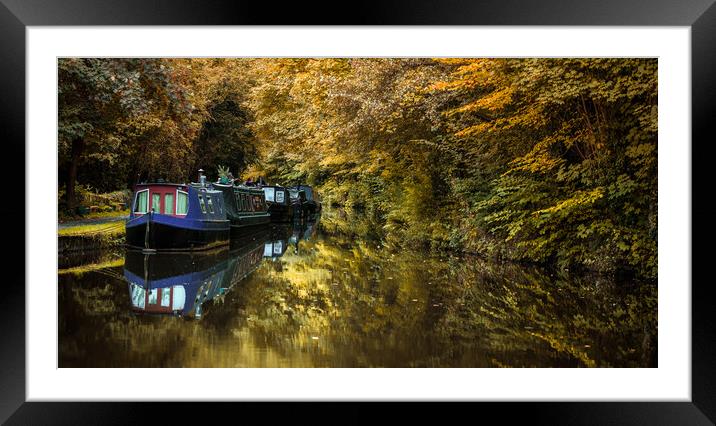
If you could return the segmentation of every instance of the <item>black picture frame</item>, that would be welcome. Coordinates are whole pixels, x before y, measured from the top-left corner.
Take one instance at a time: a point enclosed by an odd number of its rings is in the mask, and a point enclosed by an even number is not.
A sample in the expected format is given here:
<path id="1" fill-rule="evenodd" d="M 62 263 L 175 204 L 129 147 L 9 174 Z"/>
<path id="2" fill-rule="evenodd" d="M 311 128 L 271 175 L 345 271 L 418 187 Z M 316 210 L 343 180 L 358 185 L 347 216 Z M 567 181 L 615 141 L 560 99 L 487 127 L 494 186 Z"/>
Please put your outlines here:
<path id="1" fill-rule="evenodd" d="M 551 424 L 712 424 L 716 419 L 716 321 L 711 313 L 711 286 L 706 274 L 708 242 L 713 240 L 714 231 L 707 221 L 716 211 L 709 203 L 710 176 L 706 174 L 710 125 L 716 115 L 716 7 L 713 0 L 542 0 L 538 2 L 497 0 L 467 2 L 456 0 L 438 2 L 423 0 L 344 4 L 323 2 L 303 3 L 281 3 L 237 0 L 233 1 L 137 0 L 112 1 L 108 0 L 0 0 L 0 132 L 4 156 L 10 169 L 5 175 L 16 181 L 25 175 L 25 31 L 27 26 L 118 25 L 323 25 L 464 25 L 687 26 L 691 28 L 692 104 L 692 229 L 699 229 L 692 236 L 692 282 L 681 283 L 692 288 L 692 397 L 690 402 L 528 402 L 476 403 L 481 417 L 498 413 L 501 422 L 522 419 Z M 129 423 L 138 419 L 137 409 L 167 423 L 183 419 L 182 411 L 174 411 L 174 417 L 158 417 L 164 410 L 142 403 L 56 403 L 26 402 L 25 341 L 25 269 L 6 266 L 0 308 L 3 315 L 0 351 L 0 420 L 13 424 L 45 424 L 56 423 L 79 424 Z M 18 211 L 5 208 L 3 212 L 3 234 L 7 239 L 6 265 L 25 264 L 25 228 L 32 226 Z M 296 410 L 272 410 L 272 423 L 290 419 Z M 412 414 L 436 411 L 436 407 L 431 404 L 409 408 Z M 346 414 L 362 412 L 354 405 L 338 408 Z M 234 404 L 223 404 L 210 409 L 231 410 Z M 664 141 L 661 143 L 687 143 L 683 141 Z"/>

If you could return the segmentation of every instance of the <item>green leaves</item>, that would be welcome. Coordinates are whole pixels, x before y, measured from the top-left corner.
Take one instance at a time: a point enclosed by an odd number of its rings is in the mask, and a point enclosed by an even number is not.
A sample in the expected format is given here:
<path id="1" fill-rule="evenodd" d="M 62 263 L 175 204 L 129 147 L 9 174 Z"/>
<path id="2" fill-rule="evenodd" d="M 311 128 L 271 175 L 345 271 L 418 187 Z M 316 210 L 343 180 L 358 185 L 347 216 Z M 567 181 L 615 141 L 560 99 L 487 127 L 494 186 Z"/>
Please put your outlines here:
<path id="1" fill-rule="evenodd" d="M 449 96 L 451 108 L 445 111 L 446 128 L 453 131 L 453 144 L 468 157 L 477 157 L 488 180 L 480 189 L 482 202 L 469 203 L 472 217 L 465 219 L 466 226 L 478 226 L 496 238 L 486 245 L 478 241 L 465 240 L 465 245 L 505 253 L 521 259 L 537 261 L 556 259 L 561 264 L 581 264 L 613 269 L 628 266 L 648 276 L 654 276 L 655 241 L 645 236 L 655 233 L 656 197 L 657 61 L 649 59 L 462 59 L 447 61 L 455 66 L 451 75 L 443 82 L 434 84 L 433 88 Z M 479 108 L 491 111 L 492 122 L 476 113 Z M 506 250 L 497 246 L 496 240 L 519 250 Z M 631 235 L 628 241 L 618 235 Z"/>

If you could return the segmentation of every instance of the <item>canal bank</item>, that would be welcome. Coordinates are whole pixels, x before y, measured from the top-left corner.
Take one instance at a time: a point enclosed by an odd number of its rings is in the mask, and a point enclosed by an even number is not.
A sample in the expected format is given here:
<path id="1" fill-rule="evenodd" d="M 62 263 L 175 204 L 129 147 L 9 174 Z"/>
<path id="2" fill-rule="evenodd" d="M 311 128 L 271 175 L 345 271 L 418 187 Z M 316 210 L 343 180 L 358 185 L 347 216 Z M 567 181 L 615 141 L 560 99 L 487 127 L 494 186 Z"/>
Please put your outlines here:
<path id="1" fill-rule="evenodd" d="M 125 240 L 125 231 L 123 218 L 116 220 L 106 220 L 92 223 L 68 224 L 58 228 L 58 254 L 61 255 L 80 252 L 89 252 L 124 246 Z"/>

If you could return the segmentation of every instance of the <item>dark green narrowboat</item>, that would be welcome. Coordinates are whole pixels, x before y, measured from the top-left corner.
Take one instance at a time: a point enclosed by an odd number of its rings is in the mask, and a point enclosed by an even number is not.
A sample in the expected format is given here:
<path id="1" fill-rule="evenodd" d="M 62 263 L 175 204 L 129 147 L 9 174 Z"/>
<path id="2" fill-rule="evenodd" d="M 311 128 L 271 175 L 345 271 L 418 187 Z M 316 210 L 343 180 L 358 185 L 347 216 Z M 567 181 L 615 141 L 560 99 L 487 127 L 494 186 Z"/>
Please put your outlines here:
<path id="1" fill-rule="evenodd" d="M 224 204 L 227 218 L 230 222 L 231 231 L 235 232 L 243 228 L 268 224 L 271 218 L 266 201 L 264 191 L 258 188 L 241 185 L 215 183 L 213 184 L 214 189 L 221 191 L 224 198 Z"/>

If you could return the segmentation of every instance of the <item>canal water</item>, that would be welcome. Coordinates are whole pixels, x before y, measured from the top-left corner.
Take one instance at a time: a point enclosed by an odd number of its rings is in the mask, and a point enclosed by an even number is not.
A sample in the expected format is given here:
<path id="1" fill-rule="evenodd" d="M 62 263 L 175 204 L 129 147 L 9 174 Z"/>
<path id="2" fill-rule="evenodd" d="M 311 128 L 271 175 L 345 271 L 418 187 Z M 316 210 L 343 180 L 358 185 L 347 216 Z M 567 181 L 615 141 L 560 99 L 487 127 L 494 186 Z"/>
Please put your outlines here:
<path id="1" fill-rule="evenodd" d="M 657 367 L 657 285 L 597 275 L 577 275 L 469 256 L 438 255 L 392 246 L 386 248 L 379 238 L 357 236 L 356 228 L 343 217 L 326 213 L 315 221 L 257 229 L 233 241 L 230 247 L 209 253 L 144 255 L 140 252 L 119 250 L 60 259 L 58 280 L 59 336 L 59 367 Z"/>

